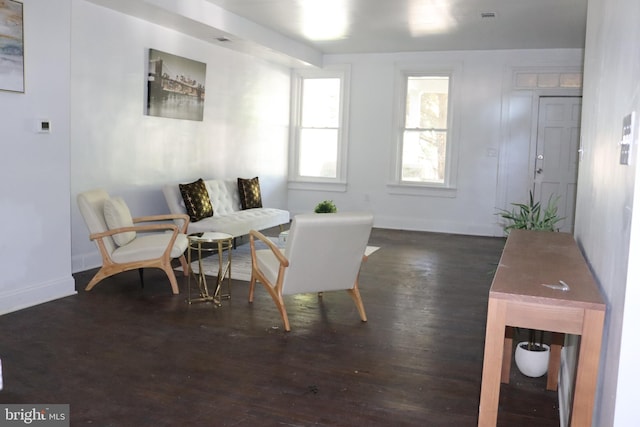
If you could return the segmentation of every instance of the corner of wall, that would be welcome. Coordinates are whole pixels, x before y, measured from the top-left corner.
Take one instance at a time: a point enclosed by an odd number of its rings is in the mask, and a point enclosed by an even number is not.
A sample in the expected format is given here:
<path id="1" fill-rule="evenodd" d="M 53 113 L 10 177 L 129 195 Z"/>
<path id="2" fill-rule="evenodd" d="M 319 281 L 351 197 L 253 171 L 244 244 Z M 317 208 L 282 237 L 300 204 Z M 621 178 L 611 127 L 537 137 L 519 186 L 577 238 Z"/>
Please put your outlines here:
<path id="1" fill-rule="evenodd" d="M 75 281 L 73 277 L 69 276 L 41 283 L 33 284 L 29 286 L 20 288 L 16 287 L 0 293 L 0 315 L 9 313 L 58 299 L 77 294 L 75 287 Z"/>

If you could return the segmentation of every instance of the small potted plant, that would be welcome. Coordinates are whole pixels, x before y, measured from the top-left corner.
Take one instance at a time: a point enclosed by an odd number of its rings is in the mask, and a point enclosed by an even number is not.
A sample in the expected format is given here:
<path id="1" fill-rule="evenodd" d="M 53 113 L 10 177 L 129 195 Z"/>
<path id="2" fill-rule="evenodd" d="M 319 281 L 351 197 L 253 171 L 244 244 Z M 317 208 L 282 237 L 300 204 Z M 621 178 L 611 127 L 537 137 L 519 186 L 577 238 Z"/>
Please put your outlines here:
<path id="1" fill-rule="evenodd" d="M 511 203 L 514 207 L 511 211 L 503 209 L 499 210 L 498 214 L 509 222 L 503 227 L 506 234 L 512 229 L 540 230 L 541 231 L 560 231 L 557 227 L 557 223 L 562 220 L 557 214 L 557 204 L 559 197 L 550 196 L 547 206 L 544 210 L 540 202 L 534 202 L 533 193 L 529 191 L 529 204 L 517 203 Z"/>
<path id="2" fill-rule="evenodd" d="M 508 222 L 504 226 L 504 230 L 507 235 L 511 229 L 520 229 L 546 231 L 559 231 L 557 223 L 562 220 L 557 214 L 557 204 L 559 197 L 550 196 L 547 206 L 544 210 L 540 202 L 534 202 L 533 191 L 529 191 L 529 204 L 519 203 L 511 203 L 514 207 L 511 211 L 502 209 L 497 213 Z M 532 329 L 528 329 L 528 339 L 518 343 L 516 347 L 515 360 L 519 370 L 525 375 L 531 377 L 539 377 L 547 373 L 550 349 L 548 345 L 543 343 L 545 332 Z"/>
<path id="3" fill-rule="evenodd" d="M 336 206 L 332 200 L 325 200 L 317 204 L 314 210 L 315 213 L 333 213 L 337 212 L 337 210 Z"/>
<path id="4" fill-rule="evenodd" d="M 518 368 L 522 374 L 531 377 L 540 377 L 547 373 L 550 353 L 550 349 L 549 345 L 543 343 L 544 337 L 544 331 L 539 331 L 532 329 L 528 329 L 528 340 L 519 342 L 516 347 L 515 356 L 515 361 Z"/>

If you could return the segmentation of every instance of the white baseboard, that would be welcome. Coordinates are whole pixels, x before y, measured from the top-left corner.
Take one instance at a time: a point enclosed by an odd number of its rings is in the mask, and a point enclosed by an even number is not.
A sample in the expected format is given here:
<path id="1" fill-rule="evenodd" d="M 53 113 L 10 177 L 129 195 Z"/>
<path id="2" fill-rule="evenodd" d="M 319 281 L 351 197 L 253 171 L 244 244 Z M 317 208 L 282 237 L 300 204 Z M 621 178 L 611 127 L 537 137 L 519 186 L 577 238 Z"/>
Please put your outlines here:
<path id="1" fill-rule="evenodd" d="M 473 224 L 461 223 L 450 221 L 434 221 L 427 219 L 411 219 L 388 216 L 376 216 L 375 219 L 374 227 L 392 229 L 421 231 L 480 236 L 504 236 L 504 232 L 501 227 L 494 224 Z"/>
<path id="2" fill-rule="evenodd" d="M 74 278 L 70 276 L 47 282 L 34 284 L 16 289 L 12 289 L 0 293 L 0 315 L 16 311 L 58 299 L 76 294 Z"/>

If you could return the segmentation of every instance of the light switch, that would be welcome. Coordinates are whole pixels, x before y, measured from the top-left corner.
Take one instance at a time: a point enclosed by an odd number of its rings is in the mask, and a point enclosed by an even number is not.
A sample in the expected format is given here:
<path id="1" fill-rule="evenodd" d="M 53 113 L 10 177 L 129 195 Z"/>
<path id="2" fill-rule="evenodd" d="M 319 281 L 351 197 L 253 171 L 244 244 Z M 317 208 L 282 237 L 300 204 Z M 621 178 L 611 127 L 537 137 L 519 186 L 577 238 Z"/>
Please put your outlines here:
<path id="1" fill-rule="evenodd" d="M 630 144 L 621 143 L 620 146 L 621 146 L 620 155 L 620 164 L 623 165 L 629 165 L 630 145 Z"/>
<path id="2" fill-rule="evenodd" d="M 489 157 L 497 157 L 498 155 L 498 150 L 495 148 L 494 148 L 491 147 L 486 149 L 486 156 Z"/>
<path id="3" fill-rule="evenodd" d="M 622 134 L 622 138 L 620 142 L 620 159 L 619 161 L 621 165 L 629 165 L 630 157 L 631 146 L 633 142 L 634 135 L 635 119 L 635 111 L 623 117 Z"/>

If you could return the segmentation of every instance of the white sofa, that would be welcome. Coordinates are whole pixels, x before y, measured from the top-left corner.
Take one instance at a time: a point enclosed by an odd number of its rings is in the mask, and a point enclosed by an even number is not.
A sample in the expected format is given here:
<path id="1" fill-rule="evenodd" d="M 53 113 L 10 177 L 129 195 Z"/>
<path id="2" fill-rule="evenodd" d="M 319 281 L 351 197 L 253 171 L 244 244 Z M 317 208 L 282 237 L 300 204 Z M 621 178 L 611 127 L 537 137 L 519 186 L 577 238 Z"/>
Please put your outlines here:
<path id="1" fill-rule="evenodd" d="M 255 208 L 242 210 L 237 182 L 235 179 L 213 179 L 205 181 L 210 200 L 214 211 L 214 215 L 196 222 L 190 221 L 187 232 L 189 234 L 198 232 L 217 231 L 227 233 L 235 237 L 247 235 L 251 229 L 261 230 L 280 225 L 289 223 L 290 215 L 288 211 L 274 208 Z M 186 208 L 179 187 L 178 183 L 163 186 L 162 190 L 171 214 L 187 214 Z M 178 226 L 182 225 L 180 220 L 176 221 Z"/>

